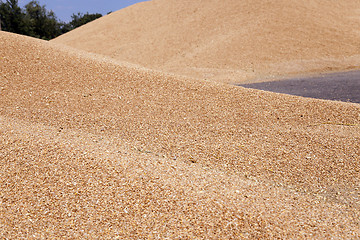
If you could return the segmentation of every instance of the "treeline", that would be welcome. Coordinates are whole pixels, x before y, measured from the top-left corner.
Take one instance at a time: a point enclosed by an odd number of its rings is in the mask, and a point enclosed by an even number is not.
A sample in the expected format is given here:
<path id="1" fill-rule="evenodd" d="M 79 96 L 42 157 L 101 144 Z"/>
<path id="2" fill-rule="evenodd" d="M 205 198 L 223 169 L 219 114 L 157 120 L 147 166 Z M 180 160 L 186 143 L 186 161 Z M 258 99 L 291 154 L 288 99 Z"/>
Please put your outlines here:
<path id="1" fill-rule="evenodd" d="M 31 1 L 22 9 L 18 4 L 18 0 L 7 0 L 4 2 L 0 0 L 0 24 L 1 30 L 21 34 L 46 40 L 49 40 L 61 35 L 98 18 L 102 17 L 101 13 L 91 14 L 88 13 L 84 14 L 80 13 L 71 15 L 72 20 L 67 23 L 60 21 L 52 10 L 48 10 L 37 1 Z"/>

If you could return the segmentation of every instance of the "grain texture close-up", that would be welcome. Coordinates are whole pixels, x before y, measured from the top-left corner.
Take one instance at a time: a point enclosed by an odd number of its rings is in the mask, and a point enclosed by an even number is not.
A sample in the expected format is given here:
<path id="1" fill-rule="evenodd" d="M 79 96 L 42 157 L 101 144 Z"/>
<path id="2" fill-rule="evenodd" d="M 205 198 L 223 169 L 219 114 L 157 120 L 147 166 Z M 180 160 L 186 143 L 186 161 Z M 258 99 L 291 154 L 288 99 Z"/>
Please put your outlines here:
<path id="1" fill-rule="evenodd" d="M 117 42 L 121 28 L 134 30 L 124 22 L 118 25 L 110 22 L 111 18 L 118 16 L 135 16 L 138 8 L 143 11 L 143 19 L 131 18 L 141 26 L 148 13 L 163 21 L 175 21 L 180 17 L 164 18 L 154 10 L 161 7 L 164 12 L 178 11 L 179 15 L 198 17 L 183 19 L 186 24 L 195 21 L 199 24 L 204 17 L 219 19 L 218 28 L 222 23 L 231 24 L 215 14 L 214 1 L 170 1 L 154 0 L 113 13 L 73 31 L 54 41 L 46 41 L 0 31 L 0 239 L 296 239 L 360 239 L 360 104 L 315 99 L 245 88 L 225 83 L 221 78 L 206 79 L 194 72 L 185 75 L 186 69 L 181 63 L 203 66 L 205 59 L 214 60 L 206 54 L 216 54 L 221 61 L 223 51 L 209 43 L 222 31 L 229 41 L 235 41 L 240 35 L 225 35 L 231 31 L 206 29 L 191 42 L 185 34 L 178 44 L 196 44 L 202 39 L 202 47 L 190 50 L 202 53 L 200 59 L 188 52 L 181 58 L 163 42 L 139 43 L 141 48 L 129 46 L 132 36 L 122 33 L 121 38 L 129 43 Z M 354 35 L 352 40 L 337 37 L 325 44 L 335 44 L 333 50 L 316 46 L 308 49 L 300 45 L 290 51 L 300 52 L 316 63 L 314 55 L 320 59 L 331 58 L 334 69 L 343 69 L 348 62 L 356 63 L 358 33 L 349 31 L 350 28 L 334 32 Z M 254 66 L 261 76 L 270 76 L 283 60 L 292 61 L 279 53 L 265 61 L 265 55 L 272 54 L 271 49 L 264 49 L 264 57 L 250 51 L 257 46 L 244 44 L 244 49 L 236 49 L 242 58 L 259 60 Z M 341 10 L 360 7 L 359 1 L 308 1 L 306 5 L 292 0 L 298 11 L 314 7 L 326 2 L 318 16 L 322 25 L 323 14 L 333 13 L 332 24 L 346 24 L 345 18 L 335 18 Z M 232 12 L 240 8 L 250 12 L 254 8 L 264 10 L 275 2 L 287 12 L 291 9 L 285 1 L 248 1 L 227 1 L 218 10 Z M 137 29 L 139 35 L 153 34 L 165 41 L 169 40 L 162 31 L 169 33 L 165 26 L 153 27 L 151 20 L 143 29 Z M 105 32 L 114 33 L 113 39 L 107 35 L 96 38 L 104 43 L 103 48 L 86 34 L 93 34 L 89 30 L 104 27 Z M 274 32 L 274 44 L 290 43 L 286 47 L 291 47 L 294 42 L 277 39 Z M 62 44 L 75 37 L 82 47 Z M 275 13 L 270 12 L 256 24 L 263 23 Z M 335 42 L 343 40 L 347 43 L 337 50 Z M 256 75 L 242 75 L 244 80 L 252 81 Z M 325 34 L 333 35 L 330 29 L 341 25 L 324 28 Z M 360 23 L 349 12 L 348 17 L 355 24 Z M 291 23 L 281 20 L 282 24 L 268 23 L 284 27 Z M 198 6 L 199 14 L 190 14 L 194 6 Z M 173 72 L 170 57 L 179 68 Z M 284 70 L 279 76 L 291 75 L 292 71 Z M 213 62 L 223 69 L 227 62 Z M 236 15 L 232 21 L 246 21 Z M 207 48 L 219 49 L 219 55 Z M 177 38 L 180 33 L 174 32 L 172 37 Z M 112 54 L 101 52 L 107 48 Z M 189 4 L 187 12 L 184 4 Z M 203 25 L 210 28 L 207 21 Z"/>

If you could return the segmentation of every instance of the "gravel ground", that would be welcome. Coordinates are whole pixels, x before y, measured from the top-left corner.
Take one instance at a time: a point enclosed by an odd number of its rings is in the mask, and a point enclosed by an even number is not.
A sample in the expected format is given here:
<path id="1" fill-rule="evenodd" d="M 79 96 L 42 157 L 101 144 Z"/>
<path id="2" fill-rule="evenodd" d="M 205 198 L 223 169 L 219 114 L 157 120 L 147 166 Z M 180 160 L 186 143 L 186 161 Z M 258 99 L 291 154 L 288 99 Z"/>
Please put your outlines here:
<path id="1" fill-rule="evenodd" d="M 320 76 L 312 77 L 306 77 L 281 80 L 270 82 L 263 82 L 238 85 L 240 86 L 274 92 L 283 93 L 299 96 L 322 99 L 347 102 L 360 103 L 360 70 L 340 73 L 324 74 Z"/>
<path id="2" fill-rule="evenodd" d="M 360 237 L 359 190 L 360 168 L 359 164 L 360 120 L 360 106 L 356 104 L 318 100 L 242 88 L 219 83 L 183 78 L 121 64 L 100 56 L 69 49 L 50 43 L 0 31 L 0 187 L 0 238 L 21 238 L 34 239 L 67 238 L 137 239 L 154 238 L 187 239 L 202 238 L 213 239 L 256 238 L 337 238 L 356 239 Z"/>

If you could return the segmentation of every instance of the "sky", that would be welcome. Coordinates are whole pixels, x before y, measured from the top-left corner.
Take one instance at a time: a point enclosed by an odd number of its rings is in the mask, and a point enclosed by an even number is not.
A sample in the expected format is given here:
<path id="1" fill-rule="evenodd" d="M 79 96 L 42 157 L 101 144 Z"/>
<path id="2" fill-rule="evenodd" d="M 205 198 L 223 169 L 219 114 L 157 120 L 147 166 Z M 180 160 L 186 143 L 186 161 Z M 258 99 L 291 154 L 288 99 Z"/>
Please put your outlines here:
<path id="1" fill-rule="evenodd" d="M 37 0 L 41 5 L 45 5 L 47 10 L 53 10 L 58 19 L 62 21 L 67 22 L 71 21 L 71 15 L 78 12 L 85 13 L 89 12 L 90 13 L 100 13 L 104 15 L 113 10 L 113 12 L 128 6 L 139 2 L 143 2 L 145 0 Z M 32 0 L 19 0 L 19 6 L 23 8 L 23 7 Z"/>

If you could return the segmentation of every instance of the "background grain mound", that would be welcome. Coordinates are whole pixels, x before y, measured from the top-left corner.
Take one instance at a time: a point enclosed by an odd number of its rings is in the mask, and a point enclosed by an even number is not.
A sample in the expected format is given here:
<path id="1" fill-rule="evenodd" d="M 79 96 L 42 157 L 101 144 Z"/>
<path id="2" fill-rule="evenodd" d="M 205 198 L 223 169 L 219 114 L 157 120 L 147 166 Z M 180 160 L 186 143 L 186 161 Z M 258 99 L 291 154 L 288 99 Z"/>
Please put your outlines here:
<path id="1" fill-rule="evenodd" d="M 60 37 L 52 41 L 92 52 L 107 55 L 117 59 L 187 76 L 226 82 L 240 82 L 279 77 L 295 74 L 303 74 L 354 69 L 359 69 L 360 63 L 359 47 L 360 37 L 360 4 L 358 0 L 337 1 L 317 0 L 274 0 L 270 1 L 256 0 L 226 0 L 222 1 L 210 0 L 206 1 L 194 0 L 152 0 L 113 13 Z"/>

